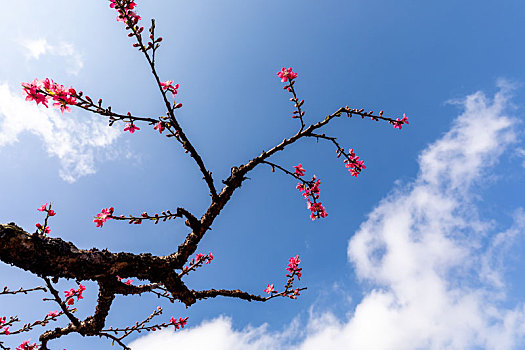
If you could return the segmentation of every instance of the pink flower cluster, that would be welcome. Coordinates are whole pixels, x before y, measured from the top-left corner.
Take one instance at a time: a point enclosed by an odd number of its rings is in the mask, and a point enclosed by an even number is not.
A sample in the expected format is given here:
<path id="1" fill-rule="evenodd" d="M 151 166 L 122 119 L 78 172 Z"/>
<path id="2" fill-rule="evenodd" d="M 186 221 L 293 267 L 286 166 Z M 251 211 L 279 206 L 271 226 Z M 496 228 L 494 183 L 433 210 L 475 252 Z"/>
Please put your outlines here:
<path id="1" fill-rule="evenodd" d="M 206 264 L 210 264 L 213 259 L 214 258 L 212 253 L 210 252 L 209 251 L 208 255 L 202 254 L 200 253 L 196 254 L 195 261 L 195 263 L 199 263 L 202 260 L 207 260 L 206 263 Z M 208 259 L 203 259 L 206 258 Z"/>
<path id="2" fill-rule="evenodd" d="M 36 223 L 35 225 L 40 233 L 46 235 L 44 234 L 49 234 L 51 230 L 49 226 L 43 227 L 40 223 Z"/>
<path id="3" fill-rule="evenodd" d="M 103 210 L 99 213 L 97 215 L 94 219 L 95 220 L 92 221 L 96 223 L 96 227 L 102 227 L 104 222 L 105 223 L 108 220 L 112 219 L 112 215 L 114 211 L 114 209 L 115 208 L 111 207 L 108 209 L 101 209 Z"/>
<path id="4" fill-rule="evenodd" d="M 52 216 L 56 215 L 56 212 L 52 210 L 50 205 L 48 209 L 47 206 L 48 203 L 46 203 L 36 210 L 43 212 L 46 211 L 48 216 Z"/>
<path id="5" fill-rule="evenodd" d="M 308 198 L 307 205 L 307 209 L 311 212 L 310 216 L 312 220 L 318 219 L 321 218 L 325 218 L 327 215 L 327 213 L 321 202 L 311 202 Z"/>
<path id="6" fill-rule="evenodd" d="M 352 176 L 356 177 L 361 173 L 362 169 L 365 169 L 366 167 L 363 160 L 359 160 L 359 157 L 355 155 L 354 151 L 353 149 L 349 149 L 348 154 L 348 158 L 343 160 L 346 164 L 345 163 L 345 168 L 349 169 L 350 172 Z"/>
<path id="7" fill-rule="evenodd" d="M 213 255 L 210 251 L 207 255 L 205 254 L 198 253 L 192 260 L 189 264 L 189 266 L 185 266 L 183 269 L 184 273 L 186 273 L 200 266 L 205 262 L 206 264 L 210 264 L 214 257 Z"/>
<path id="8" fill-rule="evenodd" d="M 132 135 L 136 130 L 140 130 L 140 128 L 136 126 L 135 126 L 133 122 L 129 123 L 127 123 L 124 129 L 124 131 L 129 131 Z"/>
<path id="9" fill-rule="evenodd" d="M 270 294 L 275 291 L 274 286 L 274 284 L 268 284 L 266 289 L 264 291 L 268 294 Z"/>
<path id="10" fill-rule="evenodd" d="M 401 131 L 403 123 L 404 124 L 409 124 L 408 119 L 404 113 L 401 121 L 398 117 L 394 123 L 394 128 L 400 129 Z"/>
<path id="11" fill-rule="evenodd" d="M 287 268 L 286 270 L 290 273 L 286 276 L 290 278 L 289 279 L 287 283 L 287 286 L 292 286 L 294 278 L 294 276 L 297 276 L 299 281 L 302 275 L 302 268 L 297 267 L 300 263 L 300 260 L 298 255 L 289 259 L 289 263 Z M 289 291 L 286 295 L 290 298 L 293 299 L 297 299 L 297 296 L 301 294 L 299 294 L 299 289 L 295 289 L 290 293 Z"/>
<path id="12" fill-rule="evenodd" d="M 10 326 L 8 326 L 3 329 L 2 330 L 3 326 L 2 325 L 6 323 L 6 317 L 4 316 L 2 317 L 0 317 L 0 334 L 10 335 L 8 334 L 10 334 L 9 327 Z"/>
<path id="13" fill-rule="evenodd" d="M 286 296 L 292 299 L 296 299 L 299 294 L 299 289 L 291 290 L 289 289 L 292 288 L 295 276 L 300 280 L 302 273 L 302 268 L 297 267 L 301 262 L 298 255 L 294 257 L 290 257 L 288 265 L 286 269 L 288 272 L 287 276 L 288 280 L 285 286 L 285 290 L 280 293 L 275 292 L 274 284 L 268 284 L 264 291 L 268 294 L 276 295 Z"/>
<path id="14" fill-rule="evenodd" d="M 187 323 L 188 317 L 184 318 L 180 317 L 178 320 L 172 317 L 169 321 L 174 327 L 175 331 L 179 329 L 179 326 L 182 330 Z"/>
<path id="15" fill-rule="evenodd" d="M 39 223 L 36 223 L 35 226 L 36 226 L 39 233 L 44 235 L 49 234 L 51 230 L 49 226 L 47 226 L 47 219 L 52 216 L 56 215 L 55 211 L 51 209 L 51 205 L 50 203 L 49 208 L 47 207 L 48 203 L 46 203 L 36 210 L 43 212 L 46 212 L 47 216 L 46 214 L 45 224 L 43 225 Z"/>
<path id="16" fill-rule="evenodd" d="M 312 220 L 326 217 L 327 213 L 321 202 L 317 202 L 318 198 L 319 200 L 320 189 L 319 187 L 321 182 L 314 174 L 310 182 L 298 183 L 296 187 L 302 193 L 303 197 L 307 199 L 307 207 L 310 211 L 310 216 Z M 300 165 L 294 166 L 295 170 L 295 175 L 301 177 L 305 175 L 305 171 L 301 163 Z M 313 197 L 313 202 L 311 201 L 309 197 Z"/>
<path id="17" fill-rule="evenodd" d="M 179 85 L 180 84 L 177 84 L 173 85 L 174 80 L 168 80 L 164 82 L 161 82 L 162 89 L 165 90 L 170 91 L 172 94 L 174 99 L 176 97 L 174 96 L 178 93 Z"/>
<path id="18" fill-rule="evenodd" d="M 64 111 L 71 112 L 69 105 L 76 105 L 77 92 L 72 87 L 68 88 L 54 82 L 48 78 L 47 78 L 41 81 L 36 79 L 31 83 L 27 83 L 23 82 L 22 85 L 26 94 L 26 101 L 34 101 L 38 104 L 41 103 L 47 107 L 50 99 L 54 101 L 53 105 L 61 110 L 62 114 Z"/>
<path id="19" fill-rule="evenodd" d="M 86 291 L 86 287 L 81 284 L 79 284 L 79 286 L 77 290 L 76 290 L 72 288 L 68 291 L 63 292 L 65 293 L 66 301 L 68 305 L 73 305 L 75 301 L 74 302 L 74 297 L 77 297 L 77 301 L 78 301 L 83 298 L 82 294 L 85 289 Z"/>
<path id="20" fill-rule="evenodd" d="M 56 311 L 52 311 L 48 312 L 49 313 L 45 316 L 49 317 L 54 318 L 52 317 L 57 317 L 59 314 L 59 312 L 55 310 Z"/>
<path id="21" fill-rule="evenodd" d="M 295 174 L 300 177 L 304 176 L 305 174 L 305 169 L 303 168 L 301 163 L 300 163 L 296 166 L 294 166 L 295 170 Z"/>
<path id="22" fill-rule="evenodd" d="M 29 340 L 27 340 L 23 342 L 15 349 L 18 350 L 36 350 L 40 347 L 35 343 L 31 344 L 29 344 Z"/>
<path id="23" fill-rule="evenodd" d="M 127 23 L 126 17 L 130 18 L 135 25 L 142 18 L 132 10 L 138 5 L 132 0 L 110 0 L 110 7 L 116 9 L 119 13 L 117 17 L 117 21 Z"/>
<path id="24" fill-rule="evenodd" d="M 164 122 L 160 121 L 154 126 L 154 130 L 158 130 L 161 135 L 164 130 L 165 130 L 165 126 Z"/>
<path id="25" fill-rule="evenodd" d="M 285 269 L 290 273 L 290 277 L 293 277 L 294 273 L 300 281 L 300 279 L 302 275 L 302 268 L 297 267 L 300 263 L 301 262 L 298 255 L 294 256 L 296 257 L 292 257 L 289 259 L 289 263 L 287 268 Z"/>
<path id="26" fill-rule="evenodd" d="M 281 70 L 282 71 L 277 72 L 277 76 L 281 79 L 281 82 L 286 82 L 289 80 L 291 81 L 297 77 L 297 73 L 294 73 L 291 66 L 287 70 L 284 66 Z"/>

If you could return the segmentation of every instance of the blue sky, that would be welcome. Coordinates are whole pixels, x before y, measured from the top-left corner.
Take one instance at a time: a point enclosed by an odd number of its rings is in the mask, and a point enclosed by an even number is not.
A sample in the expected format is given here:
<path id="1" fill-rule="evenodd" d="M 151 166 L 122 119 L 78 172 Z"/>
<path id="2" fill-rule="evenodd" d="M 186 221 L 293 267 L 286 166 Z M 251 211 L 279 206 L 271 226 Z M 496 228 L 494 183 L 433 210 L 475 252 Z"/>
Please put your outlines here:
<path id="1" fill-rule="evenodd" d="M 355 118 L 336 120 L 325 131 L 365 160 L 367 168 L 357 179 L 350 176 L 330 145 L 306 140 L 271 159 L 289 169 L 299 163 L 322 180 L 321 197 L 329 217 L 312 223 L 294 180 L 264 167 L 257 168 L 215 222 L 197 252 L 213 252 L 216 260 L 187 278 L 190 288 L 234 288 L 261 294 L 268 283 L 284 284 L 287 258 L 300 254 L 306 290 L 297 301 L 279 299 L 260 304 L 219 298 L 200 302 L 188 309 L 147 296 L 117 298 L 107 325 L 122 326 L 144 319 L 160 304 L 166 310 L 159 320 L 189 316 L 187 331 L 165 331 L 134 339 L 132 349 L 195 347 L 224 349 L 301 348 L 411 349 L 522 348 L 525 329 L 524 236 L 525 216 L 523 208 L 525 154 L 523 116 L 525 71 L 523 46 L 525 5 L 522 1 L 454 1 L 422 2 L 392 1 L 138 2 L 137 10 L 145 23 L 157 19 L 157 33 L 165 39 L 156 59 L 161 79 L 179 82 L 180 122 L 218 181 L 229 176 L 230 167 L 247 161 L 297 131 L 287 94 L 275 74 L 284 65 L 299 73 L 296 86 L 300 98 L 305 99 L 306 120 L 312 124 L 345 105 L 384 112 L 397 118 L 406 113 L 411 123 L 400 131 L 388 125 Z M 50 223 L 53 236 L 74 242 L 78 247 L 161 254 L 171 253 L 188 233 L 182 222 L 134 226 L 110 221 L 100 230 L 91 220 L 102 208 L 112 205 L 118 214 L 157 212 L 182 206 L 200 215 L 209 203 L 207 190 L 195 165 L 176 144 L 145 125 L 136 134 L 123 133 L 123 124 L 108 128 L 105 119 L 78 110 L 62 115 L 56 110 L 37 108 L 23 100 L 19 82 L 48 77 L 103 100 L 115 110 L 157 117 L 165 111 L 144 58 L 136 51 L 107 1 L 86 4 L 56 1 L 51 5 L 40 3 L 8 4 L 0 16 L 3 50 L 0 60 L 0 216 L 2 224 L 13 221 L 30 232 L 42 216 L 35 209 L 51 200 L 57 213 Z M 42 295 L 0 298 L 0 316 L 16 314 L 27 322 L 38 318 L 57 307 L 40 302 Z M 0 284 L 14 288 L 42 284 L 36 277 L 1 263 Z M 69 335 L 51 344 L 54 349 L 110 349 L 111 343 Z M 95 304 L 96 285 L 89 283 L 78 313 L 88 316 Z M 74 281 L 63 281 L 62 290 L 73 287 Z"/>

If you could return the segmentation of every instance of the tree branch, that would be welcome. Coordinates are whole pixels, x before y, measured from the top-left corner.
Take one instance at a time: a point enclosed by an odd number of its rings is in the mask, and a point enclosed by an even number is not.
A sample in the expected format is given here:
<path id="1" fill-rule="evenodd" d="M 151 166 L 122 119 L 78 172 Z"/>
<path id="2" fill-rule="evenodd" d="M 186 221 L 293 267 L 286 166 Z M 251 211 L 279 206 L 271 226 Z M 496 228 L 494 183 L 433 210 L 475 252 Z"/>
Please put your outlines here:
<path id="1" fill-rule="evenodd" d="M 252 301 L 252 300 L 265 302 L 270 297 L 262 297 L 258 295 L 254 295 L 240 290 L 228 290 L 222 289 L 218 290 L 212 289 L 211 290 L 195 291 L 192 290 L 192 292 L 195 296 L 196 299 L 201 299 L 214 298 L 218 296 L 222 296 L 243 299 L 243 300 Z"/>
<path id="2" fill-rule="evenodd" d="M 183 148 L 187 151 L 197 164 L 210 191 L 210 194 L 213 200 L 217 199 L 217 194 L 211 173 L 205 166 L 203 160 L 182 129 L 175 116 L 174 109 L 168 100 L 167 95 L 168 92 L 163 89 L 161 82 L 155 67 L 155 63 L 148 53 L 146 48 L 143 43 L 140 29 L 128 15 L 126 11 L 122 11 L 123 14 L 126 19 L 126 23 L 136 39 L 139 49 L 144 55 L 150 67 L 167 109 L 170 120 L 170 122 L 177 132 L 179 137 L 182 141 Z M 116 0 L 118 5 L 122 6 L 122 0 Z"/>

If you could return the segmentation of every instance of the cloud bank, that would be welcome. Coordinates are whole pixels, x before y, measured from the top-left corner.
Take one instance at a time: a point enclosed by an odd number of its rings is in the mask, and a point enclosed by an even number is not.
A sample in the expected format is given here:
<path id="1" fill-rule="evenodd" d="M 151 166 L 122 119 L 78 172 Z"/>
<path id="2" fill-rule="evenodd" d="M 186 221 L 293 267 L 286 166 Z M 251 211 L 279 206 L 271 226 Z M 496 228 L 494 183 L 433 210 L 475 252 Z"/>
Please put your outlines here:
<path id="1" fill-rule="evenodd" d="M 358 277 L 376 286 L 360 303 L 347 327 L 351 333 L 362 334 L 349 342 L 358 348 L 379 349 L 464 349 L 476 347 L 487 349 L 510 349 L 515 347 L 525 331 L 525 313 L 522 305 L 509 309 L 501 307 L 505 294 L 501 265 L 494 263 L 504 250 L 503 237 L 509 242 L 524 231 L 524 213 L 520 210 L 516 210 L 514 226 L 505 232 L 494 234 L 491 223 L 479 218 L 477 206 L 478 200 L 476 193 L 481 183 L 491 175 L 499 156 L 516 139 L 512 130 L 513 120 L 504 114 L 509 100 L 507 88 L 503 85 L 492 101 L 479 92 L 460 102 L 465 110 L 455 121 L 450 131 L 427 148 L 419 157 L 420 171 L 416 180 L 407 189 L 398 191 L 383 200 L 372 212 L 348 244 L 348 256 L 355 266 Z"/>
<path id="2" fill-rule="evenodd" d="M 19 135 L 24 132 L 29 132 L 40 137 L 48 154 L 59 159 L 61 165 L 59 172 L 60 177 L 70 183 L 75 181 L 80 177 L 95 173 L 95 159 L 107 159 L 107 152 L 113 153 L 110 147 L 121 133 L 117 128 L 109 128 L 105 120 L 97 119 L 90 116 L 86 118 L 79 118 L 73 113 L 61 114 L 58 110 L 51 108 L 37 107 L 33 102 L 29 103 L 24 100 L 21 91 L 12 92 L 6 83 L 0 83 L 0 147 L 19 142 Z"/>
<path id="3" fill-rule="evenodd" d="M 525 231 L 525 212 L 517 207 L 512 226 L 503 232 L 495 232 L 494 224 L 481 218 L 479 211 L 480 199 L 476 193 L 487 177 L 491 177 L 499 156 L 517 139 L 511 128 L 515 120 L 505 114 L 509 104 L 509 88 L 502 83 L 499 91 L 491 100 L 479 91 L 457 102 L 463 109 L 448 132 L 422 152 L 419 158 L 420 171 L 415 180 L 403 188 L 395 190 L 380 202 L 348 242 L 348 257 L 365 289 L 364 296 L 346 320 L 341 320 L 329 313 L 313 314 L 304 327 L 292 326 L 282 332 L 269 332 L 265 326 L 235 330 L 229 318 L 220 317 L 181 332 L 165 331 L 140 338 L 129 345 L 134 350 L 158 348 L 177 349 L 186 347 L 222 349 L 428 349 L 514 349 L 522 345 L 525 331 L 525 309 L 523 304 L 509 306 L 505 304 L 505 255 L 513 242 L 522 238 Z"/>

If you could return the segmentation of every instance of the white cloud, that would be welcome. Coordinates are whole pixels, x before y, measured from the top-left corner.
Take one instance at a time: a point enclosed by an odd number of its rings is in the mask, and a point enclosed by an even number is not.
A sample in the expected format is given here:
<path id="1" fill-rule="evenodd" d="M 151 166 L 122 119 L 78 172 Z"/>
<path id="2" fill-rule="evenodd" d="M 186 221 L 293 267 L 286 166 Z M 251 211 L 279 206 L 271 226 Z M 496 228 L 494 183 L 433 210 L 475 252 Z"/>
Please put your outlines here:
<path id="1" fill-rule="evenodd" d="M 346 320 L 341 320 L 329 313 L 312 314 L 304 330 L 296 325 L 282 332 L 268 332 L 264 326 L 234 330 L 229 319 L 219 318 L 181 332 L 165 332 L 141 338 L 130 344 L 133 350 L 160 348 L 169 350 L 186 347 L 223 349 L 373 349 L 511 349 L 520 347 L 525 333 L 525 306 L 521 304 L 510 307 L 505 307 L 505 284 L 504 273 L 506 252 L 517 239 L 522 239 L 525 228 L 525 213 L 520 209 L 516 210 L 512 227 L 502 233 L 494 232 L 494 223 L 480 219 L 478 190 L 487 176 L 491 176 L 500 155 L 516 138 L 512 130 L 513 119 L 505 115 L 508 104 L 508 86 L 500 83 L 500 90 L 492 100 L 479 91 L 458 102 L 465 110 L 455 121 L 450 131 L 424 150 L 419 159 L 420 171 L 416 179 L 406 187 L 394 191 L 378 204 L 349 241 L 348 258 L 353 264 L 359 280 L 371 287 Z"/>
<path id="2" fill-rule="evenodd" d="M 500 305 L 505 294 L 501 272 L 503 262 L 495 263 L 497 250 L 505 249 L 502 243 L 503 236 L 509 242 L 524 231 L 523 212 L 517 211 L 514 227 L 503 233 L 491 235 L 493 225 L 478 218 L 476 187 L 489 175 L 501 154 L 516 138 L 512 130 L 512 119 L 504 114 L 508 104 L 508 88 L 503 84 L 492 101 L 479 92 L 469 96 L 461 102 L 465 110 L 455 121 L 450 131 L 427 148 L 420 156 L 420 172 L 416 180 L 406 189 L 395 192 L 380 203 L 372 212 L 349 243 L 348 253 L 360 279 L 373 283 L 377 288 L 363 298 L 347 326 L 350 333 L 362 335 L 353 337 L 350 343 L 359 348 L 366 344 L 368 349 L 416 349 L 420 348 L 441 349 L 445 348 L 460 349 L 479 347 L 490 349 L 511 349 L 520 341 L 525 331 L 525 313 L 522 305 L 507 310 Z M 489 239 L 489 249 L 484 248 Z"/>
<path id="3" fill-rule="evenodd" d="M 67 73 L 74 75 L 77 75 L 83 66 L 83 62 L 82 55 L 76 51 L 72 44 L 65 42 L 61 42 L 56 45 L 52 45 L 45 39 L 36 39 L 34 40 L 25 40 L 21 41 L 22 46 L 27 50 L 27 57 L 37 60 L 39 59 L 41 55 L 49 55 L 65 57 L 67 60 L 70 66 L 66 68 Z"/>
<path id="4" fill-rule="evenodd" d="M 52 108 L 38 107 L 33 102 L 29 103 L 24 100 L 21 90 L 13 93 L 6 83 L 0 83 L 0 147 L 18 142 L 19 135 L 24 132 L 30 132 L 39 136 L 42 140 L 46 150 L 50 156 L 55 156 L 59 159 L 61 166 L 59 173 L 66 182 L 73 182 L 78 178 L 95 172 L 95 159 L 107 159 L 105 153 L 121 133 L 117 128 L 111 128 L 107 126 L 107 121 L 91 116 L 80 118 L 73 113 L 67 113 L 63 115 L 57 110 Z"/>
<path id="5" fill-rule="evenodd" d="M 203 349 L 226 350 L 263 349 L 275 349 L 278 344 L 287 341 L 290 335 L 290 331 L 281 333 L 277 332 L 273 333 L 268 331 L 265 325 L 256 328 L 248 327 L 241 331 L 233 331 L 231 319 L 226 317 L 220 317 L 213 320 L 203 323 L 199 326 L 174 333 L 172 329 L 149 334 L 134 341 L 130 346 L 133 350 L 144 349 Z"/>

